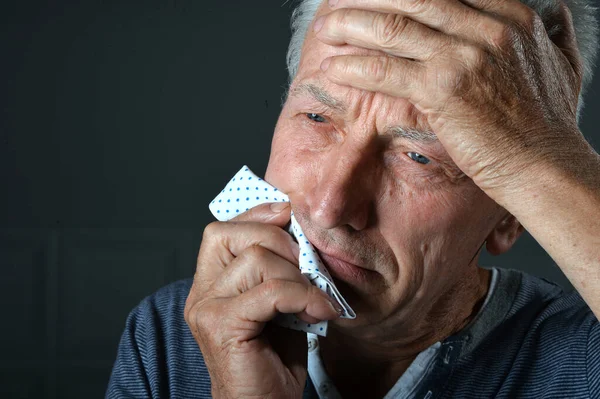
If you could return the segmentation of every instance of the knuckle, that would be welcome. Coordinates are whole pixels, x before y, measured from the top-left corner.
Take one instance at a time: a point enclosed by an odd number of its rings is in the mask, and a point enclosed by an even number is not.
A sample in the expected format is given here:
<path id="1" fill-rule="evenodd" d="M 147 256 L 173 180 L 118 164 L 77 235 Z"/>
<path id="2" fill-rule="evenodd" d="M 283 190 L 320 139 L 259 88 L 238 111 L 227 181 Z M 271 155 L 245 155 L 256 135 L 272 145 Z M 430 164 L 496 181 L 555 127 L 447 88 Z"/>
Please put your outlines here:
<path id="1" fill-rule="evenodd" d="M 277 226 L 272 225 L 268 224 L 263 224 L 259 227 L 263 228 L 266 236 L 266 239 L 275 241 L 281 238 L 281 237 L 285 237 L 287 236 L 291 237 L 287 232 L 286 234 L 285 230 Z"/>
<path id="2" fill-rule="evenodd" d="M 511 47 L 517 35 L 517 32 L 514 25 L 509 23 L 504 23 L 498 22 L 496 26 L 493 26 L 490 40 L 491 44 L 496 48 L 502 49 L 504 48 Z"/>
<path id="3" fill-rule="evenodd" d="M 290 295 L 290 285 L 291 283 L 281 279 L 270 279 L 261 284 L 262 291 L 261 292 L 263 297 L 266 301 L 270 303 L 274 303 L 278 301 L 278 297 L 284 292 Z"/>
<path id="4" fill-rule="evenodd" d="M 397 14 L 378 14 L 376 25 L 381 27 L 378 31 L 378 38 L 380 43 L 383 47 L 388 48 L 396 46 L 403 34 L 407 32 L 410 21 L 409 19 Z"/>
<path id="5" fill-rule="evenodd" d="M 236 268 L 239 270 L 234 274 L 237 276 L 235 283 L 240 294 L 245 292 L 253 288 L 266 278 L 269 262 L 267 255 L 269 254 L 269 250 L 259 245 L 252 245 L 244 250 L 238 257 L 236 262 L 232 263 L 228 268 Z"/>
<path id="6" fill-rule="evenodd" d="M 184 319 L 188 325 L 189 327 L 192 323 L 191 322 L 191 315 L 193 310 L 194 304 L 191 300 L 191 296 L 188 296 L 188 297 L 185 304 L 184 311 Z"/>
<path id="7" fill-rule="evenodd" d="M 389 77 L 390 71 L 390 57 L 378 57 L 371 60 L 365 64 L 365 68 L 364 72 L 366 76 L 370 76 L 376 84 L 383 84 L 387 82 Z"/>
<path id="8" fill-rule="evenodd" d="M 276 294 L 282 290 L 284 283 L 282 280 L 276 279 L 270 279 L 272 280 L 268 280 L 262 284 L 263 291 L 263 295 L 268 298 L 270 298 L 276 295 Z"/>
<path id="9" fill-rule="evenodd" d="M 205 302 L 201 300 L 195 302 L 191 302 L 188 297 L 184 310 L 184 319 L 192 331 L 197 333 L 198 332 L 211 324 L 212 316 L 204 304 Z"/>
<path id="10" fill-rule="evenodd" d="M 462 92 L 468 89 L 469 84 L 467 74 L 464 69 L 454 65 L 442 67 L 435 70 L 435 87 L 437 87 L 441 96 L 445 98 L 449 98 L 455 96 L 460 96 Z"/>
<path id="11" fill-rule="evenodd" d="M 262 265 L 263 261 L 267 254 L 268 250 L 263 247 L 259 245 L 252 245 L 245 249 L 240 256 L 242 256 L 247 263 L 256 264 Z"/>
<path id="12" fill-rule="evenodd" d="M 537 31 L 541 26 L 543 29 L 543 22 L 541 18 L 536 11 L 529 7 L 523 6 L 523 10 L 521 14 L 522 16 L 519 23 L 524 28 L 526 32 L 532 33 Z"/>
<path id="13" fill-rule="evenodd" d="M 460 50 L 462 63 L 468 68 L 472 70 L 478 70 L 485 65 L 487 59 L 487 55 L 485 51 L 481 48 L 477 46 L 472 46 L 468 45 L 470 46 L 465 46 Z"/>
<path id="14" fill-rule="evenodd" d="M 278 243 L 283 243 L 292 238 L 286 231 L 281 228 L 277 226 L 266 224 L 256 224 L 252 227 L 255 227 L 257 235 L 260 234 L 260 242 L 273 244 Z M 267 249 L 263 247 L 254 250 L 262 250 L 263 255 Z"/>
<path id="15" fill-rule="evenodd" d="M 334 27 L 344 30 L 347 26 L 354 10 L 350 9 L 339 9 L 334 11 L 326 17 L 325 24 Z"/>
<path id="16" fill-rule="evenodd" d="M 210 239 L 220 232 L 222 227 L 222 222 L 215 221 L 208 224 L 204 229 L 203 234 L 202 241 Z"/>
<path id="17" fill-rule="evenodd" d="M 425 12 L 430 8 L 431 4 L 431 0 L 407 0 L 406 5 L 408 10 L 414 13 L 420 13 Z"/>

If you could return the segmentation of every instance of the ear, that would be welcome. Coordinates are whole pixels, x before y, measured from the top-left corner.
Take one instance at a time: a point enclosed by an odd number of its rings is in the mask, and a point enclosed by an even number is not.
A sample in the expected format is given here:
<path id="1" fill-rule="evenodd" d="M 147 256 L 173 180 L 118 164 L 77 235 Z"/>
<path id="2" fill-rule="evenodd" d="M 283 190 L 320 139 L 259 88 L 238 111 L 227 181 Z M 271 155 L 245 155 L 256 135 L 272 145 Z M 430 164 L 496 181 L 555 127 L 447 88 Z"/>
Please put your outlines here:
<path id="1" fill-rule="evenodd" d="M 486 248 L 489 253 L 493 255 L 499 255 L 509 250 L 524 231 L 523 227 L 515 217 L 508 212 L 507 215 L 500 220 L 488 236 L 486 240 Z"/>

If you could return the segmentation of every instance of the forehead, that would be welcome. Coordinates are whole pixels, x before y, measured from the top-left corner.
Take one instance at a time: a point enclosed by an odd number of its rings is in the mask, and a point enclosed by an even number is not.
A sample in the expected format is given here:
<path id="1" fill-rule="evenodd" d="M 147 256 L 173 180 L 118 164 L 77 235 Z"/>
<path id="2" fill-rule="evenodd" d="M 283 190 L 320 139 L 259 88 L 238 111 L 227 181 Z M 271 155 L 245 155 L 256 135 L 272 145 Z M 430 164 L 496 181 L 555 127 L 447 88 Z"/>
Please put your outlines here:
<path id="1" fill-rule="evenodd" d="M 312 28 L 315 19 L 328 13 L 327 2 L 324 2 L 320 7 L 309 27 L 303 46 L 298 70 L 295 78 L 290 88 L 290 93 L 302 94 L 306 97 L 319 97 L 319 93 L 305 89 L 309 85 L 324 89 L 327 94 L 331 94 L 334 98 L 328 100 L 325 96 L 321 96 L 325 102 L 333 103 L 337 100 L 342 100 L 343 104 L 349 106 L 347 110 L 352 115 L 353 119 L 368 111 L 373 112 L 375 107 L 382 115 L 387 115 L 386 120 L 394 114 L 394 121 L 387 121 L 391 123 L 398 123 L 405 126 L 404 127 L 427 131 L 431 131 L 426 116 L 417 110 L 408 100 L 339 85 L 330 82 L 320 68 L 322 61 L 329 57 L 341 55 L 380 56 L 385 54 L 379 51 L 360 48 L 350 45 L 332 46 L 324 43 L 317 39 Z"/>

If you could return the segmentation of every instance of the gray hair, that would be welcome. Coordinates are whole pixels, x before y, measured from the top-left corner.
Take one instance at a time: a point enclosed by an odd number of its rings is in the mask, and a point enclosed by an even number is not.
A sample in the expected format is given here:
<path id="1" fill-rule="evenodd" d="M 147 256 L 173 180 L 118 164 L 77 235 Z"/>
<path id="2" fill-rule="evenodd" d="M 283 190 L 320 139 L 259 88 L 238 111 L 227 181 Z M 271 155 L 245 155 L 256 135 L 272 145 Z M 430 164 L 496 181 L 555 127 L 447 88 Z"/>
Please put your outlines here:
<path id="1" fill-rule="evenodd" d="M 582 86 L 579 98 L 577 116 L 578 123 L 584 105 L 583 96 L 591 84 L 598 51 L 598 33 L 599 29 L 598 22 L 595 17 L 596 8 L 591 5 L 594 0 L 564 0 L 571 12 L 579 50 L 582 58 L 583 68 Z M 287 66 L 289 74 L 289 83 L 293 81 L 298 71 L 303 43 L 310 25 L 320 5 L 323 0 L 299 0 L 299 4 L 292 13 L 291 22 L 292 34 L 287 55 Z M 563 27 L 556 22 L 556 16 L 559 8 L 560 0 L 520 0 L 534 10 L 542 17 L 548 36 L 553 37 L 561 32 Z"/>

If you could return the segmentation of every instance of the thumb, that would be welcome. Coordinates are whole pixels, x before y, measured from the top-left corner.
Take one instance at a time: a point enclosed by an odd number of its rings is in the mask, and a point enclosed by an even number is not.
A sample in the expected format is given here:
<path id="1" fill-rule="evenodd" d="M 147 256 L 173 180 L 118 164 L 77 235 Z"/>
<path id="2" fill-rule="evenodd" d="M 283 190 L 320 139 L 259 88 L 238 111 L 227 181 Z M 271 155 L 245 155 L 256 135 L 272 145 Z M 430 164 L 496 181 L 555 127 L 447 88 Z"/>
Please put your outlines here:
<path id="1" fill-rule="evenodd" d="M 273 203 L 265 203 L 254 207 L 234 218 L 230 221 L 237 222 L 255 222 L 266 223 L 278 226 L 283 227 L 290 221 L 291 215 L 291 206 L 289 202 L 277 202 Z"/>

